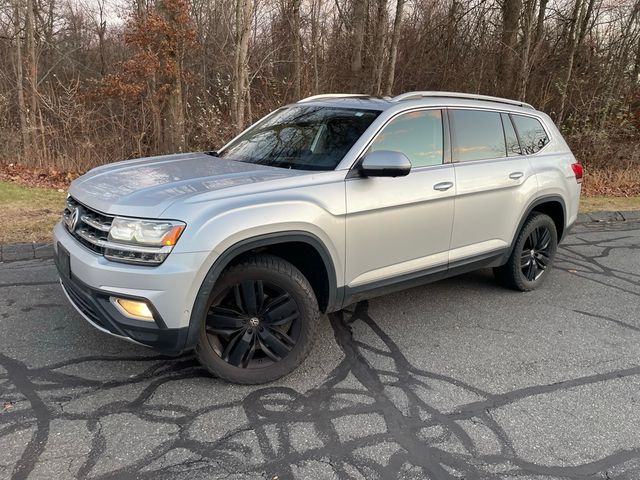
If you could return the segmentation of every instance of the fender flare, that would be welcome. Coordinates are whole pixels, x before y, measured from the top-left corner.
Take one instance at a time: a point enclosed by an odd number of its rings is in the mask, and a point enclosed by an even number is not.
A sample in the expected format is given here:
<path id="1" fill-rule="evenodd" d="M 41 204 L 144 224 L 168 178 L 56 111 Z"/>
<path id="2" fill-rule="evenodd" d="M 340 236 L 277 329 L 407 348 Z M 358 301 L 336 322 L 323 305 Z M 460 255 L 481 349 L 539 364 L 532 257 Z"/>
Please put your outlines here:
<path id="1" fill-rule="evenodd" d="M 502 259 L 502 263 L 506 263 L 512 254 L 516 239 L 520 232 L 525 222 L 535 208 L 541 204 L 556 201 L 561 205 L 563 212 L 563 238 L 566 231 L 567 231 L 566 224 L 566 220 L 567 216 L 566 211 L 566 205 L 562 197 L 558 195 L 546 195 L 544 196 L 535 198 L 527 207 L 522 215 L 514 234 L 514 235 L 505 255 Z M 562 238 L 558 238 L 558 243 L 560 242 Z"/>
<path id="2" fill-rule="evenodd" d="M 210 293 L 221 274 L 234 258 L 242 254 L 257 248 L 288 242 L 298 242 L 305 243 L 313 248 L 320 254 L 326 270 L 329 284 L 329 294 L 327 310 L 330 311 L 342 305 L 342 298 L 338 298 L 341 292 L 337 287 L 336 271 L 332 258 L 322 241 L 314 234 L 304 231 L 284 231 L 251 237 L 240 241 L 225 250 L 215 261 L 207 273 L 197 293 L 191 312 L 188 330 L 183 351 L 193 349 L 197 343 L 202 320 L 203 320 Z"/>

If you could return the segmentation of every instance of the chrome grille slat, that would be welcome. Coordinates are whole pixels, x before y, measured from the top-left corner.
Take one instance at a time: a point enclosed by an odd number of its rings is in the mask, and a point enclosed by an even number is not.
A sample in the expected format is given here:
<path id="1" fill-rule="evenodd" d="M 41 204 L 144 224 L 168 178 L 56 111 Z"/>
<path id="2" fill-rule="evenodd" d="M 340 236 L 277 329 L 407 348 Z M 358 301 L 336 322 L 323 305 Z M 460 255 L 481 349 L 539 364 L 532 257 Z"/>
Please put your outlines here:
<path id="1" fill-rule="evenodd" d="M 107 223 L 105 222 L 101 222 L 100 220 L 89 214 L 85 214 L 81 216 L 82 222 L 97 230 L 105 232 L 109 232 L 111 226 L 111 222 Z"/>
<path id="2" fill-rule="evenodd" d="M 103 214 L 86 206 L 69 196 L 67 199 L 67 205 L 63 213 L 63 220 L 68 230 L 82 245 L 99 254 L 104 254 L 104 248 L 102 241 L 108 240 L 108 232 L 114 217 Z M 79 208 L 79 217 L 76 221 L 75 229 L 72 225 L 73 217 L 73 212 Z"/>

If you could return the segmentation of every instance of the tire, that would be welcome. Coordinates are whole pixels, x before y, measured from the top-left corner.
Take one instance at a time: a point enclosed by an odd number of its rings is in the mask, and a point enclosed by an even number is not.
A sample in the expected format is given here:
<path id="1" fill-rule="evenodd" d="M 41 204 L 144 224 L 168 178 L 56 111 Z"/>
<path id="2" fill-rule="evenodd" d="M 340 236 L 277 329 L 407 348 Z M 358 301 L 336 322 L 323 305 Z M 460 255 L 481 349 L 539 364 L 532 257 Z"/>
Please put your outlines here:
<path id="1" fill-rule="evenodd" d="M 544 281 L 551 266 L 557 250 L 558 241 L 555 223 L 548 215 L 534 212 L 526 220 L 517 237 L 510 257 L 506 264 L 494 269 L 494 274 L 497 280 L 506 287 L 524 292 L 534 290 Z"/>
<path id="2" fill-rule="evenodd" d="M 314 343 L 320 317 L 317 299 L 308 281 L 298 269 L 287 261 L 273 255 L 262 254 L 249 257 L 225 270 L 211 292 L 196 347 L 196 355 L 202 365 L 213 375 L 233 383 L 246 384 L 260 384 L 275 380 L 291 372 L 307 357 Z"/>

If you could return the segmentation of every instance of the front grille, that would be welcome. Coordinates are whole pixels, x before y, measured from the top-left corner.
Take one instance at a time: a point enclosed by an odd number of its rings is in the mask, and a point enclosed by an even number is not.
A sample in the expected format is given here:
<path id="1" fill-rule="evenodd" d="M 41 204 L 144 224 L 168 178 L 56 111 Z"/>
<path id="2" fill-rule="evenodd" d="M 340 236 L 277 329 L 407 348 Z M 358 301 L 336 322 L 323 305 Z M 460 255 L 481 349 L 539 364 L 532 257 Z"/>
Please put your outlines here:
<path id="1" fill-rule="evenodd" d="M 77 202 L 72 196 L 67 197 L 67 204 L 63 214 L 63 218 L 65 226 L 71 235 L 75 237 L 77 241 L 89 249 L 100 254 L 104 254 L 106 241 L 108 243 L 108 233 L 114 217 L 105 215 Z"/>

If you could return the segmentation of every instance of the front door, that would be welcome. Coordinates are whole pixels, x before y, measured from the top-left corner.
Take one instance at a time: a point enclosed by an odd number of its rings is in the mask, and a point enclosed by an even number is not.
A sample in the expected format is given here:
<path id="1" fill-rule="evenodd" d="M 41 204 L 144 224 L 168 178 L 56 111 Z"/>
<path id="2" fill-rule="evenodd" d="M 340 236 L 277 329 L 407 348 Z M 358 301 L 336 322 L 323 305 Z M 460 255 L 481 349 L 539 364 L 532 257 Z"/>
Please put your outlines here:
<path id="1" fill-rule="evenodd" d="M 412 163 L 412 170 L 407 176 L 395 178 L 381 177 L 374 178 L 352 177 L 346 180 L 347 217 L 346 222 L 346 265 L 345 278 L 348 289 L 355 293 L 418 276 L 423 272 L 443 270 L 447 268 L 451 232 L 453 219 L 455 190 L 454 169 L 450 163 L 444 163 L 444 140 L 443 115 L 441 109 L 424 109 L 401 114 L 391 119 L 375 138 L 366 153 L 378 150 L 398 151 L 404 153 Z"/>

